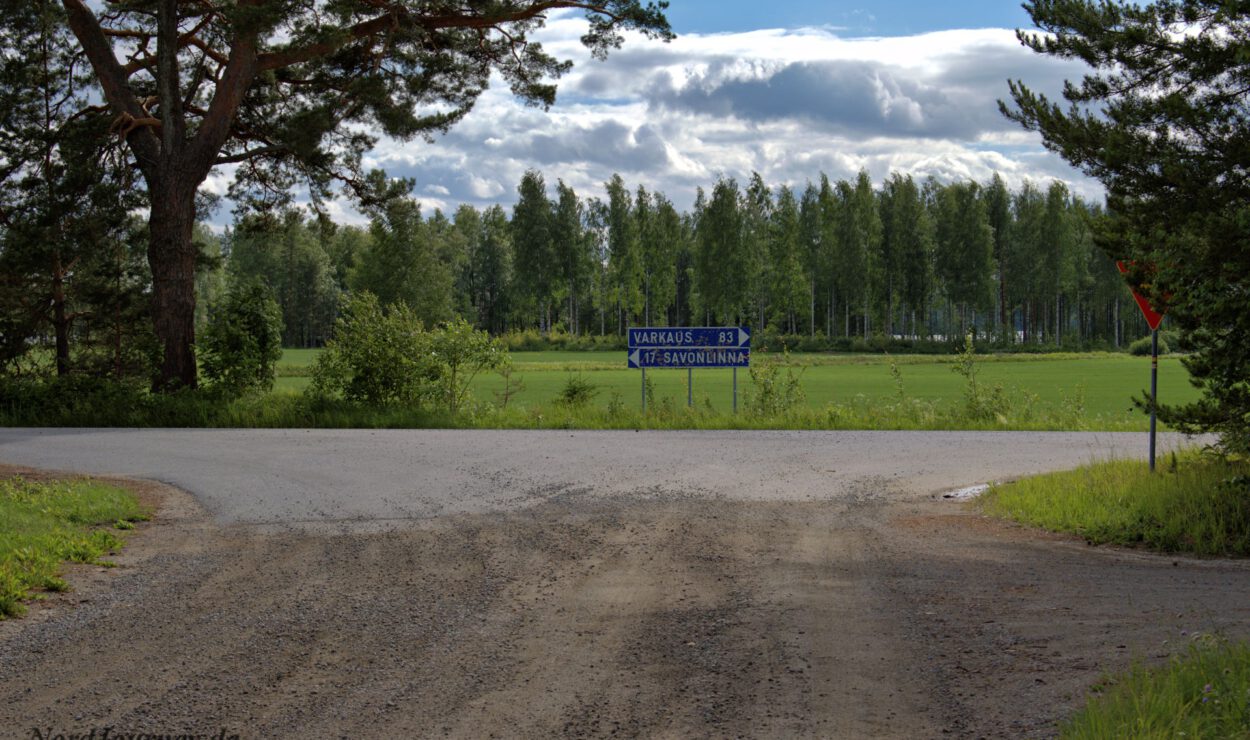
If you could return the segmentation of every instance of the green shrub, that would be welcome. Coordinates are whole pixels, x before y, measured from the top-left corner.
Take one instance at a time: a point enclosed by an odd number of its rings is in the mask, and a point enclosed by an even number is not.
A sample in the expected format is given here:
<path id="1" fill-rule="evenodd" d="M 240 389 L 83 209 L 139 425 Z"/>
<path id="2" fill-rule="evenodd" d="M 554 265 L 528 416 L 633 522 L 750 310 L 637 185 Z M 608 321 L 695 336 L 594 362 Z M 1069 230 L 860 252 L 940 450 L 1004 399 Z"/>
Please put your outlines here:
<path id="1" fill-rule="evenodd" d="M 198 344 L 203 372 L 210 385 L 235 394 L 255 389 L 268 390 L 273 388 L 276 364 L 282 355 L 281 339 L 283 328 L 281 310 L 268 289 L 256 280 L 232 285 L 221 305 L 214 307 Z"/>
<path id="2" fill-rule="evenodd" d="M 1174 656 L 1164 665 L 1153 667 L 1137 664 L 1127 674 L 1108 678 L 1095 691 L 1084 708 L 1061 727 L 1061 738 L 1250 738 L 1250 645 L 1243 642 L 1236 643 L 1201 634 L 1183 655 Z"/>
<path id="3" fill-rule="evenodd" d="M 598 387 L 584 378 L 580 373 L 576 375 L 569 375 L 556 401 L 559 404 L 571 408 L 582 408 L 588 405 L 598 393 Z"/>
<path id="4" fill-rule="evenodd" d="M 951 370 L 965 378 L 964 413 L 967 419 L 977 421 L 987 421 L 997 419 L 1005 419 L 1010 409 L 1010 403 L 1005 390 L 999 383 L 987 388 L 978 381 L 979 369 L 976 361 L 972 332 L 965 336 L 964 346 Z"/>
<path id="5" fill-rule="evenodd" d="M 134 378 L 122 381 L 84 375 L 71 374 L 66 376 L 43 378 L 16 378 L 0 376 L 0 415 L 8 425 L 131 426 L 139 424 L 148 396 L 146 384 Z"/>
<path id="6" fill-rule="evenodd" d="M 1130 354 L 1137 356 L 1150 356 L 1152 351 L 1152 340 L 1150 336 L 1147 336 L 1132 342 L 1129 347 Z M 1170 351 L 1169 345 L 1165 338 L 1161 335 L 1159 339 L 1159 355 L 1167 355 Z"/>
<path id="7" fill-rule="evenodd" d="M 780 416 L 792 412 L 805 403 L 806 397 L 800 383 L 802 369 L 796 374 L 793 367 L 786 367 L 783 375 L 781 366 L 788 363 L 788 354 L 784 362 L 774 355 L 753 363 L 748 369 L 754 388 L 746 393 L 745 404 L 748 412 L 757 416 Z"/>
<path id="8" fill-rule="evenodd" d="M 422 322 L 404 302 L 398 302 L 385 311 L 372 293 L 361 292 L 348 299 L 335 323 L 334 334 L 312 367 L 312 396 L 324 398 L 341 396 L 347 400 L 373 406 L 399 404 L 420 406 L 438 397 L 441 371 L 432 351 L 430 335 L 423 330 Z"/>
<path id="9" fill-rule="evenodd" d="M 602 336 L 585 334 L 571 335 L 557 330 L 544 334 L 532 329 L 505 334 L 498 337 L 502 347 L 508 351 L 517 352 L 560 351 L 624 351 L 628 345 L 625 337 L 612 335 Z"/>
<path id="10" fill-rule="evenodd" d="M 404 302 L 398 302 L 385 311 L 374 294 L 363 292 L 348 300 L 331 339 L 313 365 L 310 393 L 315 399 L 340 396 L 346 400 L 371 406 L 400 405 L 420 407 L 428 403 L 439 403 L 453 416 L 468 401 L 470 384 L 483 370 L 500 370 L 510 366 L 510 358 L 502 343 L 459 318 L 431 331 L 426 331 L 418 317 Z"/>
<path id="11" fill-rule="evenodd" d="M 440 397 L 445 400 L 448 411 L 454 414 L 466 400 L 470 383 L 482 370 L 498 370 L 510 365 L 509 355 L 500 342 L 490 336 L 487 332 L 475 329 L 464 319 L 458 318 L 430 333 L 429 346 Z"/>

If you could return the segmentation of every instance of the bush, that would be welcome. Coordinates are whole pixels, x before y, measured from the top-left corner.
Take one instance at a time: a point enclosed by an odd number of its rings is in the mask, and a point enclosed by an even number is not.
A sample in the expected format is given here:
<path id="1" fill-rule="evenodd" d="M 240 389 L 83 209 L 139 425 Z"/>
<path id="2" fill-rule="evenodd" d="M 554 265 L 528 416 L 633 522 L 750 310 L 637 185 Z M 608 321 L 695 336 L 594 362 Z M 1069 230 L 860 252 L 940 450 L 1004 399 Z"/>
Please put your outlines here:
<path id="1" fill-rule="evenodd" d="M 1129 353 L 1136 356 L 1150 356 L 1152 351 L 1152 338 L 1148 336 L 1135 341 L 1129 345 Z M 1159 341 L 1159 354 L 1164 355 L 1170 353 L 1170 348 L 1165 338 L 1161 335 Z"/>
<path id="2" fill-rule="evenodd" d="M 579 374 L 577 375 L 569 375 L 555 403 L 571 408 L 581 408 L 587 406 L 598 393 L 598 387 Z"/>
<path id="3" fill-rule="evenodd" d="M 510 358 L 500 342 L 459 318 L 433 331 L 425 331 L 421 321 L 405 303 L 399 302 L 384 311 L 373 293 L 363 292 L 348 300 L 340 319 L 336 321 L 334 334 L 312 368 L 312 395 L 321 398 L 339 395 L 349 401 L 375 406 L 398 404 L 418 407 L 430 402 L 441 402 L 449 413 L 457 413 L 468 398 L 470 384 L 481 371 L 504 368 L 510 365 Z"/>
<path id="4" fill-rule="evenodd" d="M 340 318 L 336 320 L 333 336 L 313 366 L 311 391 L 314 396 L 325 397 L 339 395 L 348 400 L 374 406 L 394 404 L 421 405 L 439 395 L 440 368 L 433 354 L 429 335 L 423 329 L 422 322 L 405 303 L 399 302 L 384 311 L 375 295 L 366 291 L 354 295 L 346 302 Z"/>
<path id="5" fill-rule="evenodd" d="M 796 410 L 805 403 L 806 397 L 800 383 L 802 369 L 797 375 L 792 367 L 787 367 L 783 376 L 781 369 L 783 362 L 775 356 L 769 356 L 750 365 L 748 371 L 754 387 L 746 393 L 746 406 L 749 413 L 765 417 L 781 416 Z"/>
<path id="6" fill-rule="evenodd" d="M 140 424 L 148 397 L 144 384 L 135 379 L 121 381 L 84 375 L 71 374 L 66 376 L 46 378 L 15 378 L 0 376 L 0 420 L 4 425 L 23 426 L 35 425 L 68 426 L 130 426 Z"/>
<path id="7" fill-rule="evenodd" d="M 210 385 L 235 395 L 252 389 L 267 390 L 273 388 L 276 364 L 282 354 L 281 341 L 283 327 L 280 308 L 266 287 L 258 282 L 246 282 L 232 286 L 221 305 L 213 309 L 199 343 L 200 358 L 204 374 Z"/>
<path id="8" fill-rule="evenodd" d="M 497 370 L 510 365 L 510 358 L 500 342 L 484 331 L 474 329 L 468 322 L 461 318 L 446 324 L 430 334 L 429 343 L 431 358 L 437 372 L 436 377 L 440 397 L 446 401 L 448 412 L 455 413 L 466 400 L 470 383 L 482 370 Z"/>
<path id="9" fill-rule="evenodd" d="M 511 351 L 535 352 L 540 351 L 624 351 L 627 346 L 627 339 L 622 336 L 572 335 L 557 331 L 544 334 L 532 329 L 502 335 L 498 338 L 502 348 Z"/>
<path id="10" fill-rule="evenodd" d="M 964 414 L 967 419 L 975 421 L 988 421 L 996 419 L 1005 422 L 1005 418 L 1010 409 L 1010 402 L 1003 387 L 999 383 L 987 388 L 978 382 L 979 368 L 976 361 L 972 332 L 965 336 L 964 346 L 958 357 L 957 361 L 951 369 L 965 379 Z"/>

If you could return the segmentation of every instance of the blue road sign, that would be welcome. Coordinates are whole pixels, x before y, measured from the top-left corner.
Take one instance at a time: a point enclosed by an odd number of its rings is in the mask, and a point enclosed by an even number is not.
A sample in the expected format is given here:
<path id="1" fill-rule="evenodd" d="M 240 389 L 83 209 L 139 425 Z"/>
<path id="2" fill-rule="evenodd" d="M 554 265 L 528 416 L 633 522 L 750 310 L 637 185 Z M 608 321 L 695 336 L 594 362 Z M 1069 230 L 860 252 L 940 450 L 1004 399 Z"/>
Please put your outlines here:
<path id="1" fill-rule="evenodd" d="M 630 350 L 638 348 L 685 348 L 704 347 L 727 348 L 750 348 L 750 329 L 743 327 L 701 327 L 691 328 L 669 327 L 628 328 L 628 345 Z"/>
<path id="2" fill-rule="evenodd" d="M 628 355 L 629 368 L 716 368 L 749 367 L 750 347 L 729 347 L 725 348 L 707 347 L 663 347 L 661 348 L 631 348 Z"/>

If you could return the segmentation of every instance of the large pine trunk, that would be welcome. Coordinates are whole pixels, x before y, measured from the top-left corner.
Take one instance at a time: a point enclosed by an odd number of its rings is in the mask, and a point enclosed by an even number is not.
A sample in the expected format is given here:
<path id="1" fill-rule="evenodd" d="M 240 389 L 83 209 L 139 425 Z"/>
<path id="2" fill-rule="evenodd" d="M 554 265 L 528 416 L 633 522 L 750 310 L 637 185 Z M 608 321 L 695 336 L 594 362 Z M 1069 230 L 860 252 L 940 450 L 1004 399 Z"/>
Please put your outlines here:
<path id="1" fill-rule="evenodd" d="M 173 180 L 152 189 L 152 208 L 150 213 L 148 258 L 153 278 L 153 299 L 154 329 L 163 351 L 163 358 L 154 386 L 158 391 L 180 387 L 195 388 L 197 384 L 197 371 L 194 353 L 195 329 L 195 282 L 197 251 L 192 240 L 192 231 L 195 220 L 195 185 Z"/>

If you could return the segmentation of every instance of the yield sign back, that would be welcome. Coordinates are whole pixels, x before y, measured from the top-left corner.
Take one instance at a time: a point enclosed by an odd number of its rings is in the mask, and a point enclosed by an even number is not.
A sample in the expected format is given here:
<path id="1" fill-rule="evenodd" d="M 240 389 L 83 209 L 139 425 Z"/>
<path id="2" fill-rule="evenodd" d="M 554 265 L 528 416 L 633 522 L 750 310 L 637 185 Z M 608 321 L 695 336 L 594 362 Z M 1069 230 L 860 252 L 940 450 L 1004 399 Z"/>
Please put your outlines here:
<path id="1" fill-rule="evenodd" d="M 1158 312 L 1152 307 L 1147 299 L 1138 294 L 1136 290 L 1131 291 L 1139 307 L 1151 330 L 1157 330 L 1164 315 Z M 1117 261 L 1117 267 L 1121 274 L 1128 274 L 1128 266 L 1122 261 Z"/>

